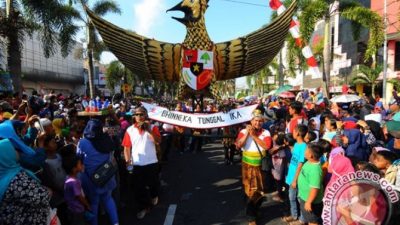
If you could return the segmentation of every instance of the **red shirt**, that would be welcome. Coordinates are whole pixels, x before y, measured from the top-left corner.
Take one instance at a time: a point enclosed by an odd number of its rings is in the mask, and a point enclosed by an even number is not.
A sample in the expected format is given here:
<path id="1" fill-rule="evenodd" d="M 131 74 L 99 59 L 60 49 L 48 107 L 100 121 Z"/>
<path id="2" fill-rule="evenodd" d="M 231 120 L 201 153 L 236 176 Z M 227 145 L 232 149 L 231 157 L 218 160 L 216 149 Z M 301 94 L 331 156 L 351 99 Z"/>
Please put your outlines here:
<path id="1" fill-rule="evenodd" d="M 305 121 L 304 117 L 300 116 L 295 116 L 297 117 L 293 117 L 288 124 L 287 129 L 287 133 L 293 133 L 294 131 L 294 130 L 298 124 L 302 124 L 302 122 L 305 122 L 304 119 Z"/>
<path id="2" fill-rule="evenodd" d="M 256 135 L 266 144 L 267 148 L 267 150 L 271 148 L 272 146 L 272 139 L 270 135 L 269 131 L 265 130 L 266 129 L 261 129 Z M 243 148 L 253 148 L 256 150 L 251 144 L 253 139 L 250 136 L 246 141 L 245 146 L 244 144 Z M 246 135 L 247 131 L 246 129 L 242 129 L 238 135 L 237 140 L 237 141 L 239 140 Z"/>
<path id="3" fill-rule="evenodd" d="M 127 147 L 131 148 L 132 146 L 131 139 L 128 133 L 129 132 L 125 132 L 124 139 L 123 137 L 122 145 L 123 147 Z M 152 130 L 152 134 L 155 135 L 159 137 L 161 137 L 160 131 L 159 130 L 157 126 L 153 126 Z M 141 131 L 141 135 L 145 134 L 143 133 L 145 132 Z M 133 125 L 137 128 L 137 124 Z"/>

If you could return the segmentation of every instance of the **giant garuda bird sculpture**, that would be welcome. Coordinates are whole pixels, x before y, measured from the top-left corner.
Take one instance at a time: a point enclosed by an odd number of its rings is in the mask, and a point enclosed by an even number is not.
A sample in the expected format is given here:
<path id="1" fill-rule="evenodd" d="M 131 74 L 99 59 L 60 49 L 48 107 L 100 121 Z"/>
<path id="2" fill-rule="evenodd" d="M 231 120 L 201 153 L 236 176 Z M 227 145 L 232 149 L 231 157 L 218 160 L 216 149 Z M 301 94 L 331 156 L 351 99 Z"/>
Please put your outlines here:
<path id="1" fill-rule="evenodd" d="M 179 98 L 185 98 L 194 94 L 212 95 L 215 99 L 219 99 L 218 91 L 214 85 L 215 81 L 231 79 L 252 74 L 260 70 L 272 61 L 281 48 L 286 37 L 295 8 L 296 2 L 295 0 L 288 9 L 268 25 L 252 33 L 234 40 L 218 43 L 213 43 L 208 34 L 205 24 L 205 14 L 209 0 L 184 0 L 167 11 L 181 11 L 185 14 L 183 18 L 172 17 L 186 26 L 187 33 L 183 43 L 172 44 L 155 40 L 118 27 L 99 17 L 86 7 L 87 12 L 92 22 L 102 37 L 109 50 L 130 70 L 141 78 L 162 81 L 179 82 Z"/>

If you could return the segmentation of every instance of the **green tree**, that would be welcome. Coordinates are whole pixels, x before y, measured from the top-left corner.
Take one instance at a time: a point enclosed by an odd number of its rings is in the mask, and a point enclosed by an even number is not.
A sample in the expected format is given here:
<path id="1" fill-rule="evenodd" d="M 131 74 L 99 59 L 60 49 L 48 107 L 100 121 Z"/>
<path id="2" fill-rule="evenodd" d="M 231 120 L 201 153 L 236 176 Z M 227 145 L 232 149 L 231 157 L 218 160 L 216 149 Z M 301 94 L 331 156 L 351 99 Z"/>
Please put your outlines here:
<path id="1" fill-rule="evenodd" d="M 84 23 L 86 31 L 87 52 L 88 68 L 89 94 L 92 99 L 94 96 L 94 85 L 93 81 L 94 77 L 94 60 L 99 61 L 102 52 L 106 50 L 106 46 L 100 39 L 98 34 L 95 29 L 94 25 L 91 22 L 88 16 L 84 13 L 85 14 L 80 16 L 81 21 Z M 111 12 L 120 14 L 121 11 L 117 3 L 112 0 L 100 0 L 96 1 L 90 9 L 92 11 L 100 16 L 103 16 Z M 88 0 L 80 0 L 80 3 L 85 6 L 89 5 L 88 4 Z M 70 4 L 78 3 L 78 0 L 70 0 Z"/>
<path id="2" fill-rule="evenodd" d="M 122 84 L 123 79 L 124 83 L 131 84 L 134 90 L 135 85 L 139 82 L 139 78 L 135 75 L 120 62 L 116 60 L 117 61 L 113 61 L 107 66 L 106 75 L 106 84 L 107 88 L 111 90 L 114 94 L 115 88 L 114 90 L 115 86 Z"/>
<path id="3" fill-rule="evenodd" d="M 371 87 L 371 91 L 373 96 L 375 97 L 375 89 L 377 82 L 377 80 L 380 74 L 383 70 L 383 66 L 382 65 L 378 65 L 375 67 L 371 67 L 373 68 L 363 65 L 359 65 L 358 72 L 356 76 L 356 77 L 353 78 L 352 81 L 354 84 L 363 84 L 370 85 Z"/>
<path id="4" fill-rule="evenodd" d="M 153 80 L 151 86 L 152 84 L 153 96 L 155 98 L 157 98 L 162 96 L 166 93 L 168 93 L 173 99 L 176 92 L 177 83 L 176 85 L 176 83 L 164 81 L 159 81 Z"/>
<path id="5" fill-rule="evenodd" d="M 44 52 L 44 56 L 48 58 L 56 53 L 58 45 L 60 46 L 62 55 L 66 57 L 72 48 L 74 41 L 73 37 L 79 29 L 74 23 L 74 19 L 78 17 L 79 13 L 72 7 L 57 0 L 4 0 L 4 7 L 0 8 L 0 36 L 6 40 L 6 44 L 8 59 L 7 58 L 8 69 L 12 77 L 14 90 L 21 93 L 22 84 L 21 71 L 21 60 L 22 56 L 23 42 L 27 35 L 31 36 L 35 31 L 39 35 Z"/>
<path id="6" fill-rule="evenodd" d="M 235 81 L 234 79 L 230 79 L 230 80 L 217 81 L 216 84 L 219 91 L 221 97 L 224 98 L 229 97 L 233 97 L 235 93 Z"/>
<path id="7" fill-rule="evenodd" d="M 252 94 L 256 93 L 260 96 L 261 96 L 268 90 L 268 86 L 265 81 L 267 81 L 268 77 L 275 76 L 275 81 L 280 79 L 280 75 L 276 72 L 278 71 L 280 65 L 275 58 L 271 63 L 258 72 L 252 75 L 246 77 L 246 81 L 247 85 L 248 86 L 251 93 Z M 281 76 L 285 77 L 285 73 Z"/>
<path id="8" fill-rule="evenodd" d="M 396 90 L 400 90 L 400 81 L 396 79 L 390 79 L 386 82 L 393 84 L 393 86 Z"/>

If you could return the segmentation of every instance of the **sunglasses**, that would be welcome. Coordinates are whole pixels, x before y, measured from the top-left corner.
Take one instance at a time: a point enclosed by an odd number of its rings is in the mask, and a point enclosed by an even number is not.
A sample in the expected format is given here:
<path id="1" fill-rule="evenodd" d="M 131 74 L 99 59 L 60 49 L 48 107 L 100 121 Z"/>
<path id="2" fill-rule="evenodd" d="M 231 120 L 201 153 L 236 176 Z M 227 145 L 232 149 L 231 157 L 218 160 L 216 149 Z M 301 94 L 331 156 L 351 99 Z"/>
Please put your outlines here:
<path id="1" fill-rule="evenodd" d="M 139 116 L 143 117 L 145 115 L 141 113 L 137 113 L 136 115 L 135 113 L 135 116 Z"/>

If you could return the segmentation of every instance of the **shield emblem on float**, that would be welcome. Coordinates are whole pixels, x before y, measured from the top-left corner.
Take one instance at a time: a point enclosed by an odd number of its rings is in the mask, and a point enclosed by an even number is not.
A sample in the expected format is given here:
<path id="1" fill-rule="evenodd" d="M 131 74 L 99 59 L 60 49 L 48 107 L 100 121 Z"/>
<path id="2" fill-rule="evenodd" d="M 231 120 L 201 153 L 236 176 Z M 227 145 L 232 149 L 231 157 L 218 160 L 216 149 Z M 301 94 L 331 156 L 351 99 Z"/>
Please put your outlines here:
<path id="1" fill-rule="evenodd" d="M 190 87 L 195 90 L 200 90 L 208 86 L 212 78 L 213 72 L 213 51 L 193 50 L 185 49 L 182 60 L 182 74 L 186 84 Z"/>

